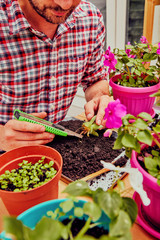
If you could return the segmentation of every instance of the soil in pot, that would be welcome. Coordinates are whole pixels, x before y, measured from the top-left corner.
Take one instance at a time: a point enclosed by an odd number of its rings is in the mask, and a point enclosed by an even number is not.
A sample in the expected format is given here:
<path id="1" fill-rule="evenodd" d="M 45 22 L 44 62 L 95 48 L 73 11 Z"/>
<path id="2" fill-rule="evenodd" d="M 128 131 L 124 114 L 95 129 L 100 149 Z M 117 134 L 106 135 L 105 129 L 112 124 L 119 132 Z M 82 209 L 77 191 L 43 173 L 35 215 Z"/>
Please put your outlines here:
<path id="1" fill-rule="evenodd" d="M 86 234 L 87 235 L 97 238 L 99 238 L 103 235 L 107 235 L 108 234 L 108 230 L 106 230 L 102 227 L 96 226 L 92 228 L 87 231 Z M 84 225 L 85 224 L 85 220 L 83 219 L 75 218 L 72 224 L 71 230 L 72 232 L 74 238 L 80 231 Z M 63 224 L 67 225 L 70 221 L 69 219 L 62 220 Z M 65 239 L 60 239 L 63 240 Z M 69 238 L 68 240 L 70 240 Z"/>
<path id="2" fill-rule="evenodd" d="M 67 177 L 74 181 L 82 178 L 90 174 L 98 171 L 104 167 L 102 165 L 99 160 L 103 160 L 107 162 L 112 162 L 123 150 L 112 150 L 116 135 L 113 135 L 109 138 L 103 137 L 104 130 L 100 130 L 102 131 L 98 131 L 99 137 L 91 135 L 90 136 L 84 135 L 82 139 L 77 138 L 68 136 L 66 137 L 56 136 L 53 142 L 49 143 L 49 146 L 54 148 L 59 151 L 63 159 L 63 163 L 62 174 Z M 75 131 L 79 133 L 81 132 L 81 128 L 83 121 L 74 119 L 76 120 L 61 121 L 60 124 L 69 129 Z M 124 159 L 121 160 L 124 161 Z"/>

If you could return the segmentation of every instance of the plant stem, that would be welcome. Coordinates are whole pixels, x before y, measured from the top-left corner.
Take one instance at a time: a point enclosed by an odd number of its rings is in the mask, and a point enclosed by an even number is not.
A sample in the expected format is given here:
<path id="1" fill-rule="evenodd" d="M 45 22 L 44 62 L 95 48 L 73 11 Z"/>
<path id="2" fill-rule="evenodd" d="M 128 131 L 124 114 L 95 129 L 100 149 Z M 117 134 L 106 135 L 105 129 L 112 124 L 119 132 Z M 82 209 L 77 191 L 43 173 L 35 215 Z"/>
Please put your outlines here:
<path id="1" fill-rule="evenodd" d="M 75 240 L 77 240 L 81 238 L 83 235 L 84 237 L 84 235 L 89 228 L 90 226 L 91 221 L 91 217 L 89 217 L 86 222 L 84 226 L 75 238 Z"/>
<path id="2" fill-rule="evenodd" d="M 160 149 L 160 142 L 154 137 L 153 136 L 153 140 Z M 159 135 L 157 133 L 156 135 L 159 137 Z"/>
<path id="3" fill-rule="evenodd" d="M 130 71 L 128 66 L 126 64 L 126 66 L 128 73 L 129 77 L 131 77 Z"/>

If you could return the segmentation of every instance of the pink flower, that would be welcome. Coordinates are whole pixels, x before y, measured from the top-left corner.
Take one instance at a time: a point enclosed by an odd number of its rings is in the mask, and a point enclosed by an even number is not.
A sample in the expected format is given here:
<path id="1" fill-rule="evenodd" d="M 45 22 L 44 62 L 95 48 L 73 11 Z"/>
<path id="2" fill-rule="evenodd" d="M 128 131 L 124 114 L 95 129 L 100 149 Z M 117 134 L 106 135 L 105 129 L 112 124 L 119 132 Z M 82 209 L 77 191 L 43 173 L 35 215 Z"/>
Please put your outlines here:
<path id="1" fill-rule="evenodd" d="M 117 64 L 117 60 L 116 60 L 114 55 L 110 50 L 110 46 L 109 46 L 104 55 L 105 59 L 104 62 L 104 66 L 105 66 L 109 67 L 108 71 L 110 74 L 111 70 L 115 71 L 116 70 L 115 65 Z"/>
<path id="2" fill-rule="evenodd" d="M 110 137 L 112 134 L 112 130 L 111 129 L 107 129 L 104 133 L 103 136 L 106 137 Z"/>
<path id="3" fill-rule="evenodd" d="M 132 49 L 126 49 L 125 51 L 129 58 L 135 58 L 136 56 L 137 55 L 132 55 L 130 54 L 131 50 Z"/>
<path id="4" fill-rule="evenodd" d="M 117 101 L 110 102 L 105 110 L 105 115 L 104 120 L 106 120 L 106 127 L 110 129 L 117 128 L 121 127 L 122 123 L 122 119 L 121 118 L 126 115 L 127 111 L 126 110 L 126 106 L 125 106 L 122 104 L 121 104 L 119 99 L 115 100 Z"/>
<path id="5" fill-rule="evenodd" d="M 146 37 L 142 36 L 140 39 L 141 43 L 145 44 L 149 42 L 147 40 Z"/>
<path id="6" fill-rule="evenodd" d="M 158 46 L 159 48 L 157 50 L 157 54 L 160 55 L 160 43 L 159 41 Z"/>

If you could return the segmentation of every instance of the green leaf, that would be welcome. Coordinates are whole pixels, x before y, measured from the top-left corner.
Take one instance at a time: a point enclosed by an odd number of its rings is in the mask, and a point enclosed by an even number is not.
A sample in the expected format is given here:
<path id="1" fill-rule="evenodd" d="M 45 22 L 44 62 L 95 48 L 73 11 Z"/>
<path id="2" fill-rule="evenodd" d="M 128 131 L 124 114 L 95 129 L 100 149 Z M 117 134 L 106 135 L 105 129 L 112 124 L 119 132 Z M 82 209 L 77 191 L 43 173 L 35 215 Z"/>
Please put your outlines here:
<path id="1" fill-rule="evenodd" d="M 157 124 L 154 128 L 153 126 L 153 131 L 156 133 L 160 133 L 160 125 Z"/>
<path id="2" fill-rule="evenodd" d="M 74 204 L 72 200 L 67 200 L 62 202 L 61 201 L 60 206 L 63 210 L 63 212 L 67 213 L 68 212 L 74 207 Z"/>
<path id="3" fill-rule="evenodd" d="M 123 202 L 122 203 L 122 199 L 118 193 L 114 191 L 115 192 L 106 191 L 108 192 L 103 192 L 99 194 L 98 202 L 100 206 L 109 218 L 113 219 L 115 217 L 119 214 L 120 208 L 121 207 Z"/>
<path id="4" fill-rule="evenodd" d="M 90 189 L 87 182 L 79 180 L 75 181 L 69 184 L 63 192 L 73 196 L 90 196 L 92 194 L 92 190 L 90 190 Z"/>
<path id="5" fill-rule="evenodd" d="M 79 218 L 83 216 L 84 212 L 82 208 L 80 207 L 75 207 L 74 210 L 74 216 L 79 217 Z"/>
<path id="6" fill-rule="evenodd" d="M 6 216 L 8 217 L 4 217 L 4 230 L 5 230 L 7 234 L 8 233 L 12 234 L 17 237 L 15 238 L 18 240 L 31 240 L 28 238 L 24 238 L 24 231 L 27 232 L 27 231 L 29 232 L 32 230 L 30 229 L 29 228 L 24 226 L 21 221 L 16 219 L 16 217 L 10 217 Z"/>
<path id="7" fill-rule="evenodd" d="M 136 202 L 132 199 L 127 197 L 123 197 L 124 206 L 125 212 L 126 210 L 131 219 L 133 225 L 134 221 L 135 222 L 138 212 L 138 208 Z"/>
<path id="8" fill-rule="evenodd" d="M 137 139 L 135 137 L 128 133 L 126 133 L 122 138 L 122 143 L 124 147 L 135 149 L 137 146 Z"/>
<path id="9" fill-rule="evenodd" d="M 152 135 L 148 129 L 144 130 L 138 131 L 137 135 L 137 139 L 141 142 L 151 146 L 153 140 L 153 136 Z"/>
<path id="10" fill-rule="evenodd" d="M 123 147 L 122 142 L 122 137 L 124 136 L 124 132 L 123 132 L 119 135 L 118 136 L 115 141 L 114 144 L 113 150 L 114 149 L 121 149 Z"/>
<path id="11" fill-rule="evenodd" d="M 125 211 L 121 210 L 120 211 L 119 215 L 115 221 L 111 222 L 110 226 L 110 230 L 109 235 L 112 236 L 121 236 L 125 235 L 125 233 L 129 231 L 131 227 L 132 224 L 129 216 Z"/>
<path id="12" fill-rule="evenodd" d="M 141 72 L 140 71 L 136 69 L 135 71 L 136 75 L 141 76 Z"/>
<path id="13" fill-rule="evenodd" d="M 121 70 L 123 66 L 123 62 L 122 61 L 118 59 L 117 62 L 116 66 L 115 67 L 120 70 Z"/>
<path id="14" fill-rule="evenodd" d="M 93 221 L 97 221 L 101 216 L 102 212 L 100 208 L 96 203 L 92 202 L 86 202 L 84 205 L 83 210 L 84 208 L 84 213 L 91 217 Z"/>
<path id="15" fill-rule="evenodd" d="M 149 121 L 152 122 L 153 120 L 150 114 L 149 114 L 145 112 L 140 112 L 142 113 L 138 114 L 138 117 L 142 117 L 141 118 Z"/>
<path id="16" fill-rule="evenodd" d="M 135 122 L 133 122 L 133 126 L 139 129 L 143 130 L 148 128 L 148 126 L 147 122 L 143 120 L 138 118 L 138 119 L 135 120 Z"/>
<path id="17" fill-rule="evenodd" d="M 144 160 L 145 165 L 147 169 L 156 171 L 157 170 L 158 172 L 157 166 L 157 162 L 154 158 L 150 157 L 145 157 Z"/>
<path id="18" fill-rule="evenodd" d="M 61 236 L 66 236 L 67 234 L 67 227 L 65 226 L 60 222 L 56 220 L 50 219 L 52 218 L 43 217 L 42 218 L 37 224 L 34 230 L 33 231 L 33 238 L 29 239 L 32 240 L 32 239 L 35 240 L 59 240 Z M 56 231 L 51 231 L 51 229 L 56 229 Z"/>

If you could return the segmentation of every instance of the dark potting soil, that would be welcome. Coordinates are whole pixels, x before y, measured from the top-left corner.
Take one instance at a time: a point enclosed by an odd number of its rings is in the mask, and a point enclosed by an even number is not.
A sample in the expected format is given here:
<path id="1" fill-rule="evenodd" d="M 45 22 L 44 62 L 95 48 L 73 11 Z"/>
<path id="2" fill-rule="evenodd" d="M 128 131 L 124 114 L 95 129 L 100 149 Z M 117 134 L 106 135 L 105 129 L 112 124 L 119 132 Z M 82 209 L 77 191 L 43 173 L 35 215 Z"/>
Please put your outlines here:
<path id="1" fill-rule="evenodd" d="M 97 226 L 94 227 L 90 229 L 86 232 L 86 235 L 88 235 L 92 236 L 96 238 L 100 238 L 102 235 L 106 235 L 108 234 L 108 230 L 105 230 L 104 228 Z M 84 225 L 85 224 L 85 220 L 83 219 L 74 218 L 76 219 L 73 222 L 71 229 L 73 236 L 74 238 L 77 235 Z M 63 222 L 63 224 L 67 225 L 70 221 L 69 219 L 65 219 Z M 60 239 L 63 240 L 65 239 Z"/>
<path id="2" fill-rule="evenodd" d="M 66 137 L 56 136 L 53 142 L 49 143 L 48 145 L 54 148 L 59 151 L 63 158 L 63 163 L 62 174 L 68 178 L 74 181 L 82 178 L 90 174 L 98 171 L 103 168 L 102 164 L 99 162 L 102 160 L 108 162 L 112 162 L 123 150 L 112 150 L 116 135 L 113 135 L 109 138 L 103 137 L 104 130 L 100 130 L 102 131 L 98 131 L 99 137 L 91 135 L 84 135 L 82 139 L 75 137 L 68 136 Z M 69 129 L 78 133 L 82 132 L 81 128 L 83 121 L 79 120 L 69 120 L 67 121 L 62 121 L 60 124 Z M 128 160 L 120 159 L 119 163 L 121 166 L 121 161 L 123 162 Z"/>

